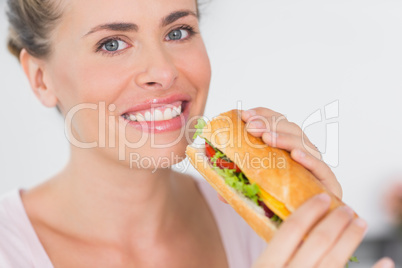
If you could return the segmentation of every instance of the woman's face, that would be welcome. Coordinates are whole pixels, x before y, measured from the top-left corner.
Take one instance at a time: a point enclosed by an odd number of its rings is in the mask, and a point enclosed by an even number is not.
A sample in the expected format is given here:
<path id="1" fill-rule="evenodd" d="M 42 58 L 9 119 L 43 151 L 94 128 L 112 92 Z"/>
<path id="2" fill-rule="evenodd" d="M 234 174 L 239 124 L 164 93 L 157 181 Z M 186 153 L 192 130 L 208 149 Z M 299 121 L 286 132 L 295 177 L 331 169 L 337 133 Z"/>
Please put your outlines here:
<path id="1" fill-rule="evenodd" d="M 88 0 L 71 0 L 66 3 L 66 8 L 52 38 L 53 52 L 45 62 L 44 80 L 48 88 L 53 90 L 58 100 L 58 106 L 66 117 L 67 127 L 71 122 L 72 143 L 79 147 L 91 147 L 94 152 L 112 159 L 118 157 L 126 163 L 134 158 L 152 157 L 156 159 L 161 157 L 182 156 L 187 143 L 186 135 L 182 135 L 189 119 L 202 114 L 206 103 L 210 79 L 210 63 L 199 30 L 196 1 L 192 0 L 118 0 L 110 1 Z"/>

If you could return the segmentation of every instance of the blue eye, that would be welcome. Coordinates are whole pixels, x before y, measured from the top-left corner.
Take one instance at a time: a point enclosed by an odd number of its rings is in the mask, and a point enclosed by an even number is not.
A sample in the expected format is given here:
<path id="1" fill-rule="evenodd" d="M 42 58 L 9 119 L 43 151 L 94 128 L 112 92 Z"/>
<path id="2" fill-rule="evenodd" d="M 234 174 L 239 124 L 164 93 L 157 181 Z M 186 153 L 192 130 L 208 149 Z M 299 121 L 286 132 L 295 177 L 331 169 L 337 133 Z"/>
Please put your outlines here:
<path id="1" fill-rule="evenodd" d="M 181 27 L 173 30 L 168 33 L 165 39 L 165 40 L 170 41 L 181 40 L 186 39 L 190 37 L 194 34 L 196 33 L 191 26 L 182 26 Z"/>
<path id="2" fill-rule="evenodd" d="M 129 45 L 125 42 L 121 40 L 115 39 L 111 39 L 104 42 L 101 47 L 104 51 L 113 52 L 114 52 L 127 48 Z"/>
<path id="3" fill-rule="evenodd" d="M 189 35 L 187 31 L 182 29 L 178 29 L 171 31 L 168 35 L 169 40 L 179 40 L 183 38 L 185 38 Z"/>

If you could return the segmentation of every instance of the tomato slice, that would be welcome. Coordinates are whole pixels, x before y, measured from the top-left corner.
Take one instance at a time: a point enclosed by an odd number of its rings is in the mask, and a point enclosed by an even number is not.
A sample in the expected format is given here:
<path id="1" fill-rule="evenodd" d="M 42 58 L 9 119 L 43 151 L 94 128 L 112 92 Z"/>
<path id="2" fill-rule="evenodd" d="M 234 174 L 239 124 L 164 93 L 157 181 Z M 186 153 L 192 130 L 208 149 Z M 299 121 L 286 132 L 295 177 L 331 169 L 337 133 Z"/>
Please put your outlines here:
<path id="1" fill-rule="evenodd" d="M 224 168 L 231 169 L 236 169 L 236 172 L 240 172 L 241 170 L 237 167 L 238 166 L 234 164 L 236 163 L 226 161 L 226 160 L 219 158 L 218 158 L 216 162 L 217 166 L 221 168 L 222 169 L 226 169 Z"/>
<path id="2" fill-rule="evenodd" d="M 215 148 L 211 148 L 213 147 L 211 146 L 206 142 L 205 141 L 206 154 L 208 158 L 212 158 L 215 154 L 216 153 L 214 149 Z"/>
<path id="3" fill-rule="evenodd" d="M 220 158 L 218 158 L 216 162 L 217 166 L 222 169 L 236 169 L 236 172 L 241 172 L 241 171 L 237 166 L 235 163 L 227 161 L 227 160 Z M 206 154 L 209 159 L 213 157 L 215 154 L 216 153 L 214 149 L 206 142 L 205 141 Z"/>

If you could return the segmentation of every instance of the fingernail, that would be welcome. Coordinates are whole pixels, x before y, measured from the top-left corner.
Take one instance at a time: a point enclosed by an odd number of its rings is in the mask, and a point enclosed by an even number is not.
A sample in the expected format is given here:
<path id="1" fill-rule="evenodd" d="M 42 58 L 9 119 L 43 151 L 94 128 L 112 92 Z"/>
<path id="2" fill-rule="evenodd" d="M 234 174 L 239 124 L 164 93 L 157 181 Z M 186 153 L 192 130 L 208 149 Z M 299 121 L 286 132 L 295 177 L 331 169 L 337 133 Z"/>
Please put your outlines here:
<path id="1" fill-rule="evenodd" d="M 395 264 L 394 264 L 393 260 L 387 257 L 384 257 L 383 259 L 380 267 L 383 268 L 395 268 Z"/>
<path id="2" fill-rule="evenodd" d="M 269 139 L 269 137 L 276 138 L 279 136 L 278 133 L 274 132 L 267 131 L 269 132 L 265 132 L 264 135 L 266 135 Z"/>
<path id="3" fill-rule="evenodd" d="M 318 199 L 323 202 L 329 202 L 331 201 L 331 197 L 327 194 L 326 193 L 323 193 L 319 194 L 315 197 Z"/>
<path id="4" fill-rule="evenodd" d="M 306 157 L 306 153 L 299 149 L 295 149 L 295 153 L 297 157 L 301 158 L 305 158 Z"/>
<path id="5" fill-rule="evenodd" d="M 351 216 L 355 215 L 354 214 L 354 212 L 350 207 L 346 206 L 344 206 L 340 208 L 342 209 L 346 212 Z"/>
<path id="6" fill-rule="evenodd" d="M 254 120 L 256 121 L 252 121 L 248 124 L 248 128 L 264 129 L 265 127 L 264 123 L 258 120 Z"/>
<path id="7" fill-rule="evenodd" d="M 243 120 L 247 121 L 250 117 L 254 116 L 258 113 L 254 110 L 253 110 L 249 109 L 251 110 L 242 111 L 242 116 Z"/>
<path id="8" fill-rule="evenodd" d="M 258 114 L 257 113 L 255 110 L 251 109 L 247 110 L 246 109 L 245 113 L 251 116 Z"/>
<path id="9" fill-rule="evenodd" d="M 360 218 L 354 220 L 354 224 L 360 228 L 364 229 L 364 228 L 366 229 L 365 232 L 366 235 L 368 228 L 367 230 L 367 225 L 366 221 Z"/>

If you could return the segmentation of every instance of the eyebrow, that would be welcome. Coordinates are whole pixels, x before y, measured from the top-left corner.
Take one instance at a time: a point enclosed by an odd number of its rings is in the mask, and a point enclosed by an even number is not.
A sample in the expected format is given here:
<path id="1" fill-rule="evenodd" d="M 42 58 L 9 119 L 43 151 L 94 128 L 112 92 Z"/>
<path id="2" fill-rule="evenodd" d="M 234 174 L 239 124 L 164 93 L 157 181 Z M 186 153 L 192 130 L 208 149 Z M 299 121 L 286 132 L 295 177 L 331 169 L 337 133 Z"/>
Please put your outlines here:
<path id="1" fill-rule="evenodd" d="M 116 23 L 111 23 L 99 25 L 94 27 L 87 33 L 82 37 L 84 37 L 101 30 L 117 31 L 124 32 L 132 31 L 137 32 L 139 28 L 139 26 L 138 25 L 133 23 L 118 22 Z M 198 18 L 197 14 L 194 12 L 190 10 L 178 10 L 180 11 L 175 11 L 171 13 L 165 17 L 161 20 L 161 27 L 164 27 L 178 20 L 179 19 L 190 15 L 195 17 Z"/>
<path id="2" fill-rule="evenodd" d="M 161 26 L 163 27 L 168 25 L 183 17 L 189 16 L 190 15 L 195 17 L 198 18 L 197 14 L 195 12 L 188 10 L 181 10 L 170 13 L 169 15 L 162 19 Z"/>
<path id="3" fill-rule="evenodd" d="M 95 32 L 103 30 L 118 31 L 126 32 L 129 31 L 138 31 L 138 27 L 136 24 L 130 23 L 108 23 L 110 24 L 105 24 L 99 25 L 93 28 L 87 33 L 84 36 L 84 37 L 89 35 Z"/>

